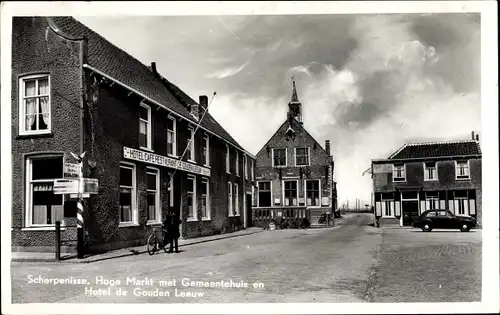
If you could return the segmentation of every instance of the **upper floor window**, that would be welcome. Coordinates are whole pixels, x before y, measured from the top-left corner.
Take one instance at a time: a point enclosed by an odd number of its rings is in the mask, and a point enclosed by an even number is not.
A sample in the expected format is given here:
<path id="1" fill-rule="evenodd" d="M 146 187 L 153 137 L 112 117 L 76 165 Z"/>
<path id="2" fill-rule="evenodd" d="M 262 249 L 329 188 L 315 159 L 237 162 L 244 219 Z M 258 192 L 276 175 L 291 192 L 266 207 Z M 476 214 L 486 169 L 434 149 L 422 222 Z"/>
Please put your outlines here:
<path id="1" fill-rule="evenodd" d="M 394 164 L 393 167 L 393 181 L 404 181 L 406 180 L 405 173 L 405 165 L 403 164 Z"/>
<path id="2" fill-rule="evenodd" d="M 287 166 L 287 158 L 286 149 L 273 149 L 273 167 L 282 167 Z"/>
<path id="3" fill-rule="evenodd" d="M 33 76 L 24 77 L 20 79 L 20 98 L 19 100 L 20 134 L 37 134 L 50 132 L 51 128 L 51 115 L 50 92 L 50 77 L 47 75 L 35 75 Z"/>
<path id="4" fill-rule="evenodd" d="M 225 157 L 226 171 L 229 175 L 230 171 L 230 152 L 229 147 L 230 146 L 226 145 L 226 152 Z"/>
<path id="5" fill-rule="evenodd" d="M 190 127 L 189 129 L 188 127 L 188 133 L 189 137 L 187 145 L 186 154 L 189 161 L 195 161 L 194 141 L 194 129 Z"/>
<path id="6" fill-rule="evenodd" d="M 236 152 L 235 161 L 235 167 L 236 175 L 239 176 L 239 154 L 240 153 Z"/>
<path id="7" fill-rule="evenodd" d="M 26 227 L 54 225 L 56 221 L 61 221 L 61 224 L 64 225 L 64 199 L 62 194 L 53 194 L 53 186 L 54 180 L 63 178 L 63 158 L 61 154 L 60 156 L 53 156 L 33 157 L 27 159 L 26 172 L 27 179 L 26 204 L 27 211 L 26 220 Z"/>
<path id="8" fill-rule="evenodd" d="M 466 161 L 456 161 L 456 179 L 469 179 L 470 177 L 469 168 L 469 164 L 468 160 L 464 160 Z"/>
<path id="9" fill-rule="evenodd" d="M 244 161 L 244 165 L 243 163 L 244 169 L 244 175 L 245 179 L 248 179 L 248 170 L 247 157 L 245 154 L 243 157 Z"/>
<path id="10" fill-rule="evenodd" d="M 203 164 L 208 166 L 210 163 L 210 153 L 209 138 L 206 134 L 203 139 L 203 147 L 202 151 L 203 155 Z"/>
<path id="11" fill-rule="evenodd" d="M 425 162 L 424 165 L 424 180 L 428 181 L 431 180 L 437 180 L 437 171 L 436 162 Z"/>
<path id="12" fill-rule="evenodd" d="M 167 154 L 175 156 L 177 155 L 177 151 L 176 138 L 177 138 L 176 131 L 176 119 L 173 117 L 168 117 L 167 122 Z"/>
<path id="13" fill-rule="evenodd" d="M 152 138 L 151 135 L 151 108 L 145 104 L 141 104 L 139 111 L 140 118 L 139 123 L 140 130 L 139 135 L 139 144 L 141 148 L 151 149 Z"/>
<path id="14" fill-rule="evenodd" d="M 251 179 L 253 182 L 254 178 L 254 160 L 251 160 L 251 170 L 250 168 L 251 175 Z"/>
<path id="15" fill-rule="evenodd" d="M 309 148 L 296 148 L 295 151 L 295 165 L 298 166 L 305 166 L 310 165 L 310 159 L 309 152 Z"/>

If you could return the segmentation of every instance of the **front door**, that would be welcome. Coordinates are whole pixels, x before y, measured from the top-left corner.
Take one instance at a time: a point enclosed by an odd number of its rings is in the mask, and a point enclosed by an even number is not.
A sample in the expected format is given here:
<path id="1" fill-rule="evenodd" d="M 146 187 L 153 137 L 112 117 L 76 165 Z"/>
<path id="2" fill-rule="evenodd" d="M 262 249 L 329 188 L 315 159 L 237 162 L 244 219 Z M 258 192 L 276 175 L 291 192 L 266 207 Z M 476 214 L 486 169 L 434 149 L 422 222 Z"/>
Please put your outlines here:
<path id="1" fill-rule="evenodd" d="M 247 224 L 247 228 L 252 226 L 252 195 L 250 194 L 246 194 L 246 204 L 247 210 L 246 208 L 247 221 L 246 219 Z"/>
<path id="2" fill-rule="evenodd" d="M 403 226 L 409 226 L 417 219 L 418 215 L 418 201 L 414 200 L 416 201 L 402 201 L 402 206 L 403 222 Z"/>

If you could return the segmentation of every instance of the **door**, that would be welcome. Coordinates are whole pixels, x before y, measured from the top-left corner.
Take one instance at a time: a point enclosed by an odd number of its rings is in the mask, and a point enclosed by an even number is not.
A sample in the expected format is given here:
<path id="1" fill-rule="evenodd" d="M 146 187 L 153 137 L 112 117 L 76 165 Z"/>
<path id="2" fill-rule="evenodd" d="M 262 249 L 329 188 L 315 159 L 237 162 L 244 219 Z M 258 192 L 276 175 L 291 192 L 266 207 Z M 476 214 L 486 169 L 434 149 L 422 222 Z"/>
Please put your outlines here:
<path id="1" fill-rule="evenodd" d="M 402 208 L 403 222 L 403 226 L 409 226 L 417 219 L 418 215 L 418 201 L 412 201 L 402 201 Z"/>
<path id="2" fill-rule="evenodd" d="M 252 195 L 250 194 L 246 194 L 246 204 L 247 210 L 246 208 L 247 221 L 246 219 L 247 224 L 247 228 L 252 226 Z"/>

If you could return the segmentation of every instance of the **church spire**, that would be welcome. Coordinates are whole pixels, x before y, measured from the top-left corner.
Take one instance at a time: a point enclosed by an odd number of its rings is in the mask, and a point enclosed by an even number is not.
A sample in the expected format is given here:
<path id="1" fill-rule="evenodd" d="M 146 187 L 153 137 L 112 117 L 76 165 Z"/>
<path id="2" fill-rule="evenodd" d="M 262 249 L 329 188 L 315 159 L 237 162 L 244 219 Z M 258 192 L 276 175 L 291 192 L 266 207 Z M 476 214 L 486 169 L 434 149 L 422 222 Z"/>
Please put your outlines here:
<path id="1" fill-rule="evenodd" d="M 302 105 L 298 99 L 295 81 L 293 76 L 292 78 L 293 86 L 293 88 L 292 95 L 290 103 L 288 105 L 289 109 L 288 112 L 288 116 L 294 118 L 301 123 L 302 123 L 302 115 L 301 110 Z"/>

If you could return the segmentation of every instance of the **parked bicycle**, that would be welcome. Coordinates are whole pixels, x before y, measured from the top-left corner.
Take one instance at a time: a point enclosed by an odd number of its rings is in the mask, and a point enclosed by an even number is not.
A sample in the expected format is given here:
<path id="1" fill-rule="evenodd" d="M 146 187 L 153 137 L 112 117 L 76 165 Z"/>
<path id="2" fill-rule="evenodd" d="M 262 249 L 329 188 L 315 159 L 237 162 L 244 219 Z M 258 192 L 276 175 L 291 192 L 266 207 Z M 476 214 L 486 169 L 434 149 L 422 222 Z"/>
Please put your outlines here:
<path id="1" fill-rule="evenodd" d="M 158 233 L 164 232 L 166 236 L 166 230 L 157 228 L 154 228 L 152 234 L 148 237 L 147 244 L 147 250 L 150 255 L 152 255 L 156 252 L 161 250 L 162 248 L 166 253 L 167 251 L 167 246 L 169 243 L 168 239 L 162 235 L 160 239 L 160 237 L 158 237 Z"/>

